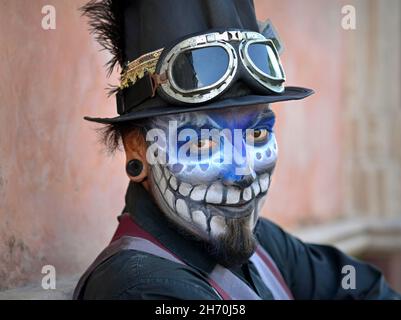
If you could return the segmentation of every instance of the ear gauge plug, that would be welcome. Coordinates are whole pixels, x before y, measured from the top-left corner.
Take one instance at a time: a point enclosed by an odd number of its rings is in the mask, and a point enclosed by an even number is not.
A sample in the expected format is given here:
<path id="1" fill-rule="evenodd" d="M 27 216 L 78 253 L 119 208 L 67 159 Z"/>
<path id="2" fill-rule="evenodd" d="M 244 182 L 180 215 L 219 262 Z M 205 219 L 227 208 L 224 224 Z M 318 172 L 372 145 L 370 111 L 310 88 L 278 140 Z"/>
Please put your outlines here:
<path id="1" fill-rule="evenodd" d="M 128 175 L 135 178 L 136 177 L 140 176 L 143 170 L 143 165 L 142 161 L 138 160 L 139 159 L 135 159 L 130 161 L 129 161 L 126 166 L 126 171 Z"/>

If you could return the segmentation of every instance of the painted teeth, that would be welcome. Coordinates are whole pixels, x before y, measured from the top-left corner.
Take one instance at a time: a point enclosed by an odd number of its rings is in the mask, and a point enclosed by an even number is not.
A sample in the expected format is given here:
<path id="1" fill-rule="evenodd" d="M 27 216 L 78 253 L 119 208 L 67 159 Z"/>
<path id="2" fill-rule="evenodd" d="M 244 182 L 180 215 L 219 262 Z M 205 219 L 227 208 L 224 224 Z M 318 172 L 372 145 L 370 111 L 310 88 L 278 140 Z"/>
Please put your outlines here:
<path id="1" fill-rule="evenodd" d="M 191 199 L 195 201 L 200 201 L 204 200 L 207 188 L 207 186 L 205 185 L 199 185 L 201 186 L 196 186 L 191 193 Z"/>
<path id="2" fill-rule="evenodd" d="M 191 221 L 191 219 L 187 204 L 186 204 L 185 200 L 181 199 L 178 199 L 176 202 L 176 209 L 178 214 L 183 218 L 188 221 Z"/>
<path id="3" fill-rule="evenodd" d="M 170 208 L 174 210 L 174 206 L 175 198 L 172 192 L 168 189 L 167 189 L 164 195 L 164 197 L 166 200 L 166 201 L 170 207 Z"/>
<path id="4" fill-rule="evenodd" d="M 206 198 L 206 202 L 210 203 L 219 204 L 222 202 L 223 198 L 223 188 L 222 184 L 218 183 L 215 183 L 211 186 L 210 186 L 207 192 Z"/>
<path id="5" fill-rule="evenodd" d="M 260 213 L 263 207 L 264 203 L 266 199 L 266 196 L 265 196 L 260 199 L 259 200 L 257 205 L 257 209 L 259 213 Z"/>
<path id="6" fill-rule="evenodd" d="M 204 231 L 207 231 L 207 220 L 205 215 L 202 211 L 198 210 L 193 212 L 192 213 L 194 223 L 198 225 L 199 226 L 201 226 Z"/>
<path id="7" fill-rule="evenodd" d="M 179 191 L 181 195 L 186 196 L 188 196 L 190 193 L 192 189 L 192 186 L 190 184 L 186 183 L 181 183 L 180 188 L 179 186 Z"/>
<path id="8" fill-rule="evenodd" d="M 265 194 L 265 196 L 258 200 L 257 207 L 257 212 L 254 212 L 254 216 L 253 218 L 254 222 L 254 226 L 252 227 L 256 226 L 257 220 L 258 220 L 258 216 L 262 213 L 263 206 L 265 202 L 267 196 Z"/>
<path id="9" fill-rule="evenodd" d="M 255 227 L 258 220 L 258 213 L 253 210 L 251 216 L 249 223 L 250 227 L 250 230 L 253 230 Z"/>
<path id="10" fill-rule="evenodd" d="M 153 166 L 153 168 L 154 175 L 156 182 L 159 182 L 161 178 L 162 174 L 161 168 L 157 165 Z"/>
<path id="11" fill-rule="evenodd" d="M 259 183 L 257 180 L 253 182 L 251 186 L 253 191 L 254 191 L 254 196 L 256 197 L 260 192 L 260 188 Z"/>
<path id="12" fill-rule="evenodd" d="M 243 199 L 244 201 L 248 201 L 251 200 L 252 196 L 252 190 L 251 186 L 243 190 Z"/>
<path id="13" fill-rule="evenodd" d="M 177 184 L 177 180 L 174 176 L 170 176 L 172 177 L 170 178 L 169 183 L 172 189 L 176 191 L 178 186 Z"/>
<path id="14" fill-rule="evenodd" d="M 224 232 L 226 225 L 225 220 L 223 217 L 219 216 L 213 216 L 211 219 L 210 224 L 211 232 L 212 236 L 217 236 L 223 233 L 225 233 Z"/>
<path id="15" fill-rule="evenodd" d="M 168 169 L 165 167 L 164 170 L 164 174 L 166 179 L 169 180 L 169 179 L 171 175 Z"/>
<path id="16" fill-rule="evenodd" d="M 227 192 L 226 203 L 229 204 L 235 204 L 239 202 L 240 200 L 240 190 L 239 190 L 232 188 L 228 188 Z"/>
<path id="17" fill-rule="evenodd" d="M 210 186 L 206 185 L 201 185 L 193 186 L 189 183 L 181 182 L 166 168 L 156 165 L 152 167 L 154 179 L 162 194 L 167 205 L 181 218 L 196 225 L 207 233 L 210 229 L 210 235 L 214 237 L 218 236 L 224 233 L 227 227 L 225 218 L 221 216 L 213 216 L 208 221 L 208 216 L 201 210 L 190 211 L 188 202 L 189 198 L 193 201 L 199 202 L 204 201 L 211 204 L 222 204 L 224 199 L 224 204 L 231 205 L 236 204 L 241 201 L 249 202 L 253 197 L 257 197 L 260 193 L 264 193 L 268 190 L 270 183 L 270 175 L 266 173 L 257 178 L 251 185 L 243 190 L 233 186 L 227 188 L 225 194 L 223 184 L 219 182 L 214 183 Z M 249 219 L 249 226 L 252 230 L 255 226 L 258 219 L 258 212 L 261 212 L 265 198 L 265 193 L 263 198 L 258 200 L 257 207 L 252 213 Z M 177 198 L 175 191 L 187 199 Z"/>
<path id="18" fill-rule="evenodd" d="M 165 178 L 163 177 L 162 176 L 159 184 L 161 192 L 164 194 L 166 190 L 167 186 L 167 182 Z"/>
<path id="19" fill-rule="evenodd" d="M 267 191 L 269 184 L 269 174 L 265 174 L 261 176 L 259 180 L 260 188 L 261 188 L 261 192 L 263 192 Z"/>

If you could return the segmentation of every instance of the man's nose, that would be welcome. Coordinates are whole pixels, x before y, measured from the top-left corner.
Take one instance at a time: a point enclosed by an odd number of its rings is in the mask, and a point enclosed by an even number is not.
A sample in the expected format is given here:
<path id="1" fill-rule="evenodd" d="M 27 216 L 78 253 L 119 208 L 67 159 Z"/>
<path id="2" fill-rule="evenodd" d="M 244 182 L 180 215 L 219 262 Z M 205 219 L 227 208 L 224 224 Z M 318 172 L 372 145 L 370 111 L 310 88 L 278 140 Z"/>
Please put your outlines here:
<path id="1" fill-rule="evenodd" d="M 247 150 L 244 141 L 241 141 L 241 143 L 237 145 L 237 144 L 234 145 L 233 152 L 232 164 L 225 168 L 225 171 L 222 175 L 222 183 L 227 186 L 236 186 L 242 189 L 249 187 L 256 179 L 256 172 L 255 172 L 251 162 L 246 158 Z"/>

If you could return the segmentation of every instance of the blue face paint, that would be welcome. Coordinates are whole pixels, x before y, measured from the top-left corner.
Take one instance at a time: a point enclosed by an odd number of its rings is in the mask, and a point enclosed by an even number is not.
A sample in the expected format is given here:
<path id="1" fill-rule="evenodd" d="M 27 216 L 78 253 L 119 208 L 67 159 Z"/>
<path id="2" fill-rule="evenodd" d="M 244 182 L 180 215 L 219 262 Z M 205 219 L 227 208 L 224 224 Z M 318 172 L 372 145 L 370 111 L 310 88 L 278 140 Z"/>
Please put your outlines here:
<path id="1" fill-rule="evenodd" d="M 159 156 L 164 154 L 164 160 L 171 160 L 167 163 L 161 160 L 162 156 L 151 161 L 151 183 L 157 203 L 172 219 L 206 237 L 212 237 L 224 231 L 225 219 L 235 219 L 248 217 L 250 229 L 252 229 L 270 184 L 270 176 L 277 160 L 277 144 L 274 132 L 275 115 L 267 106 L 256 106 L 246 108 L 204 112 L 189 113 L 159 117 L 153 120 L 150 125 L 151 130 L 157 130 L 164 134 L 157 138 L 156 147 Z M 149 150 L 155 150 L 154 144 Z"/>

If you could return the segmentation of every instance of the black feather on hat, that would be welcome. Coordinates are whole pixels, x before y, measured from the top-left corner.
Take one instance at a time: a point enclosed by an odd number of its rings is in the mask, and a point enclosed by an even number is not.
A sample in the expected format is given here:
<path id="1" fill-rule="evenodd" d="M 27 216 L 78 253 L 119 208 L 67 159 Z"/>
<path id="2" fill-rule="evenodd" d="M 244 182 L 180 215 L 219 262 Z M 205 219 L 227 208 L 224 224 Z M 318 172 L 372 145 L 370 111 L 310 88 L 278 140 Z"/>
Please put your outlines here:
<path id="1" fill-rule="evenodd" d="M 108 69 L 108 75 L 110 75 L 118 62 L 122 66 L 124 63 L 124 55 L 123 22 L 122 18 L 121 1 L 105 0 L 101 1 L 93 0 L 81 8 L 82 14 L 89 18 L 90 32 L 95 35 L 96 41 L 106 50 L 110 52 L 112 56 L 111 60 L 107 63 Z"/>
<path id="2" fill-rule="evenodd" d="M 256 18 L 253 0 L 92 0 L 80 9 L 89 20 L 90 30 L 102 47 L 113 55 L 107 64 L 109 76 L 118 63 L 122 70 L 131 62 L 149 53 L 166 47 L 183 37 L 201 32 L 205 33 L 212 29 L 243 29 L 260 32 Z M 235 107 L 301 99 L 313 94 L 313 90 L 299 87 L 286 87 L 283 93 L 278 94 L 264 95 L 254 92 L 242 82 L 238 81 L 230 89 L 217 99 L 202 105 L 188 106 L 171 105 L 158 96 L 141 101 L 127 109 L 123 110 L 118 106 L 118 111 L 120 115 L 114 118 L 97 118 L 85 117 L 86 120 L 108 124 L 145 118 L 168 114 Z M 117 90 L 117 102 L 121 101 L 125 95 L 136 95 L 128 88 L 124 90 Z M 269 29 L 266 34 L 271 34 L 273 29 Z"/>

